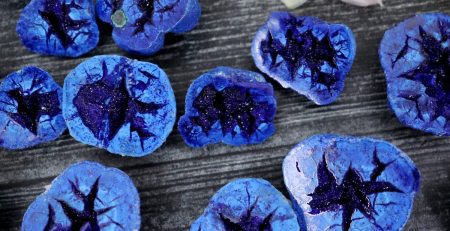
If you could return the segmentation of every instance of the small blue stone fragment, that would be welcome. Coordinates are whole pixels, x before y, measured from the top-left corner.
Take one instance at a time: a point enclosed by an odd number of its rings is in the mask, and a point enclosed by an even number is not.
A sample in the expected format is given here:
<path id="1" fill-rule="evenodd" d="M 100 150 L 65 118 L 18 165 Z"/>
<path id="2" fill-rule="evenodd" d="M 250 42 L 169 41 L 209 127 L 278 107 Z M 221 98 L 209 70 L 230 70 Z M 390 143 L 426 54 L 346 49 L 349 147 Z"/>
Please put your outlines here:
<path id="1" fill-rule="evenodd" d="M 30 50 L 37 53 L 57 56 L 72 57 L 78 57 L 92 50 L 97 46 L 99 39 L 99 31 L 96 23 L 94 6 L 92 0 L 32 0 L 23 10 L 20 15 L 17 25 L 16 30 L 23 44 Z"/>
<path id="2" fill-rule="evenodd" d="M 289 192 L 295 210 L 302 226 L 306 230 L 314 231 L 333 230 L 401 230 L 407 222 L 412 210 L 415 195 L 419 188 L 420 174 L 411 159 L 403 152 L 388 142 L 375 139 L 325 134 L 326 135 L 316 135 L 301 142 L 289 152 L 283 163 L 284 182 Z"/>
<path id="3" fill-rule="evenodd" d="M 191 231 L 286 231 L 299 231 L 300 227 L 297 221 L 297 217 L 288 200 L 274 187 L 270 183 L 263 179 L 243 178 L 231 182 L 223 187 L 213 196 L 204 212 L 191 226 Z"/>
<path id="4" fill-rule="evenodd" d="M 252 45 L 252 54 L 255 64 L 261 71 L 277 81 L 285 88 L 290 88 L 305 96 L 319 105 L 324 105 L 329 104 L 335 101 L 343 90 L 346 76 L 350 70 L 356 53 L 356 45 L 354 37 L 351 30 L 347 26 L 340 24 L 330 24 L 313 17 L 298 17 L 286 12 L 274 12 L 270 16 L 267 22 L 259 29 L 254 38 Z"/>
<path id="5" fill-rule="evenodd" d="M 276 101 L 272 85 L 266 81 L 262 76 L 254 72 L 226 67 L 218 67 L 204 74 L 195 80 L 189 88 L 186 98 L 186 103 L 185 114 L 179 119 L 178 128 L 185 141 L 189 146 L 196 147 L 201 147 L 209 144 L 222 142 L 229 145 L 240 146 L 240 145 L 261 143 L 271 136 L 275 131 L 274 119 L 276 112 Z"/>
<path id="6" fill-rule="evenodd" d="M 61 106 L 63 90 L 52 78 L 48 73 L 36 67 L 30 66 L 10 74 L 4 79 L 0 85 L 0 146 L 9 149 L 21 149 L 57 139 L 66 129 L 66 125 L 61 110 Z"/>
<path id="7" fill-rule="evenodd" d="M 21 231 L 33 231 L 37 230 L 50 231 L 63 231 L 78 230 L 82 231 L 139 230 L 141 221 L 140 216 L 140 202 L 139 195 L 132 181 L 127 174 L 115 168 L 109 168 L 94 162 L 85 161 L 71 166 L 55 179 L 47 190 L 35 199 L 35 200 L 28 208 L 23 218 Z"/>
<path id="8" fill-rule="evenodd" d="M 380 60 L 386 76 L 389 105 L 403 125 L 441 136 L 450 136 L 450 19 L 449 15 L 438 13 L 426 13 L 417 15 L 402 22 L 385 32 L 379 50 Z"/>
<path id="9" fill-rule="evenodd" d="M 165 33 L 173 33 L 180 34 L 192 30 L 197 24 L 201 15 L 201 8 L 198 0 L 98 0 L 96 4 L 96 10 L 99 18 L 103 21 L 113 26 L 113 39 L 120 48 L 131 53 L 141 55 L 151 55 L 160 50 L 164 46 Z"/>
<path id="10" fill-rule="evenodd" d="M 80 142 L 105 149 L 112 153 L 137 157 L 149 154 L 162 145 L 172 130 L 176 119 L 176 104 L 174 94 L 168 78 L 164 71 L 154 64 L 146 62 L 142 62 L 115 55 L 105 55 L 94 57 L 80 64 L 66 77 L 64 85 L 63 114 L 71 135 Z"/>

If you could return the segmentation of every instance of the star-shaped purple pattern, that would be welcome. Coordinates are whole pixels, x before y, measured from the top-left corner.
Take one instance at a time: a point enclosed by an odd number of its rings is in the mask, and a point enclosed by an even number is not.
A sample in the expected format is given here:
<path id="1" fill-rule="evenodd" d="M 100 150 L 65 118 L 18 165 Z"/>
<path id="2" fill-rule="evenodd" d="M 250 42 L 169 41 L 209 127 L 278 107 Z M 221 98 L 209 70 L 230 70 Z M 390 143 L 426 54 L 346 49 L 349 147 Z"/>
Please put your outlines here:
<path id="1" fill-rule="evenodd" d="M 314 231 L 331 230 L 400 230 L 405 224 L 411 212 L 414 198 L 419 186 L 420 175 L 413 163 L 405 154 L 387 142 L 366 138 L 362 138 L 333 135 L 316 135 L 301 142 L 288 154 L 283 163 L 283 171 L 284 179 L 300 222 L 305 229 Z"/>
<path id="2" fill-rule="evenodd" d="M 450 135 L 450 95 L 450 15 L 436 13 L 416 15 L 400 23 L 386 32 L 380 46 L 380 59 L 386 75 L 388 98 L 391 107 L 400 121 L 407 126 L 438 135 Z"/>
<path id="3" fill-rule="evenodd" d="M 40 230 L 49 231 L 59 231 L 82 230 L 102 231 L 111 230 L 138 230 L 140 226 L 140 210 L 139 206 L 140 202 L 138 193 L 130 178 L 123 172 L 114 168 L 107 168 L 97 163 L 85 161 L 71 166 L 53 181 L 49 189 L 39 196 L 36 199 L 28 208 L 24 216 L 21 231 L 28 231 Z"/>

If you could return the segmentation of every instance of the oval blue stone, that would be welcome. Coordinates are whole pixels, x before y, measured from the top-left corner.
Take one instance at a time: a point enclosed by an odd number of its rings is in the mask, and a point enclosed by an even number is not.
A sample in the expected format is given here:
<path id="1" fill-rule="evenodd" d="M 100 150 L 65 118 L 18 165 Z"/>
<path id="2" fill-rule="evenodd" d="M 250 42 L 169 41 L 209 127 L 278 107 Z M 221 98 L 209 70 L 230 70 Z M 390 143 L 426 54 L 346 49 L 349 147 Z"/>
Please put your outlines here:
<path id="1" fill-rule="evenodd" d="M 5 77 L 0 86 L 0 146 L 9 149 L 21 149 L 57 139 L 66 129 L 66 125 L 62 115 L 61 106 L 63 90 L 52 78 L 48 73 L 43 70 L 33 66 L 28 66 Z"/>
<path id="2" fill-rule="evenodd" d="M 221 231 L 255 231 L 260 230 L 264 231 L 268 230 L 275 231 L 300 231 L 296 215 L 286 198 L 274 187 L 270 183 L 262 179 L 244 178 L 238 179 L 229 183 L 223 187 L 213 196 L 204 212 L 191 226 L 191 231 L 206 231 L 210 230 Z"/>
<path id="3" fill-rule="evenodd" d="M 112 153 L 130 156 L 141 156 L 149 154 L 161 146 L 172 130 L 176 119 L 176 104 L 174 94 L 167 75 L 155 64 L 133 60 L 121 56 L 111 55 L 96 56 L 85 61 L 78 66 L 66 77 L 64 85 L 63 114 L 71 135 L 80 142 L 105 149 Z"/>
<path id="4" fill-rule="evenodd" d="M 335 230 L 401 230 L 407 222 L 412 210 L 415 195 L 419 189 L 420 174 L 411 159 L 404 153 L 388 142 L 369 138 L 352 137 L 326 134 L 327 135 L 316 135 L 301 142 L 289 152 L 283 163 L 284 182 L 289 192 L 295 210 L 303 227 L 312 231 Z"/>

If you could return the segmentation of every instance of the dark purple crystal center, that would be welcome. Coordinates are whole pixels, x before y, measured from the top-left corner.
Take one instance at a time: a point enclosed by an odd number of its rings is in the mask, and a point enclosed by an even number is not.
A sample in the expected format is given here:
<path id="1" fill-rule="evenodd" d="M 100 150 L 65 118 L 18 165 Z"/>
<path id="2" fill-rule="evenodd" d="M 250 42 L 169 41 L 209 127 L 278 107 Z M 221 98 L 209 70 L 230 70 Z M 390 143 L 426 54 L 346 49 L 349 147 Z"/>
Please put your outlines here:
<path id="1" fill-rule="evenodd" d="M 48 115 L 50 120 L 61 112 L 59 100 L 57 90 L 45 93 L 39 93 L 40 88 L 36 89 L 36 86 L 39 84 L 37 78 L 34 78 L 29 91 L 33 90 L 32 94 L 27 91 L 25 91 L 18 83 L 14 83 L 18 88 L 7 92 L 7 95 L 17 103 L 15 104 L 10 103 L 2 101 L 6 104 L 16 108 L 16 112 L 12 113 L 7 111 L 3 111 L 10 116 L 10 118 L 31 132 L 36 135 L 40 117 L 44 115 Z"/>
<path id="2" fill-rule="evenodd" d="M 417 39 L 407 36 L 404 46 L 392 62 L 392 68 L 396 65 L 397 61 L 403 58 L 408 52 L 411 49 L 409 43 L 412 42 L 416 42 L 420 44 L 420 51 L 424 58 L 423 62 L 418 67 L 399 76 L 400 78 L 404 78 L 422 83 L 426 88 L 425 92 L 430 97 L 434 99 L 437 104 L 435 108 L 436 112 L 434 115 L 431 115 L 431 121 L 442 115 L 450 119 L 450 114 L 448 114 L 448 107 L 450 104 L 450 48 L 448 44 L 450 41 L 450 33 L 448 29 L 450 26 L 439 20 L 437 24 L 440 31 L 441 38 L 439 39 L 424 30 L 422 26 L 419 26 L 419 31 L 420 39 Z M 421 96 L 419 91 L 416 95 L 410 92 L 400 93 L 399 97 L 415 102 L 417 107 L 418 114 L 418 118 L 422 120 L 424 119 L 418 101 Z"/>
<path id="3" fill-rule="evenodd" d="M 159 109 L 163 108 L 166 104 L 148 103 L 144 103 L 130 96 L 127 90 L 125 80 L 131 68 L 123 58 L 120 63 L 116 65 L 113 71 L 109 73 L 105 62 L 101 62 L 103 71 L 101 79 L 91 84 L 83 85 L 74 99 L 73 102 L 83 123 L 91 130 L 96 138 L 102 141 L 106 145 L 113 139 L 123 125 L 130 123 L 130 140 L 132 132 L 137 132 L 140 138 L 142 151 L 144 148 L 144 141 L 151 137 L 155 136 L 148 128 L 145 123 L 144 118 L 137 114 L 151 114 L 155 115 Z M 140 72 L 145 75 L 151 77 L 150 73 L 141 70 Z M 116 76 L 120 76 L 120 82 L 115 83 L 117 80 Z"/>
<path id="4" fill-rule="evenodd" d="M 222 132 L 224 135 L 230 133 L 234 135 L 236 134 L 235 127 L 238 125 L 245 137 L 250 137 L 258 128 L 259 124 L 269 122 L 267 114 L 270 114 L 270 110 L 273 110 L 267 102 L 257 102 L 253 99 L 251 94 L 248 89 L 239 86 L 227 87 L 218 92 L 212 84 L 205 87 L 195 99 L 192 106 L 199 112 L 199 115 L 190 118 L 193 123 L 199 125 L 205 133 L 209 132 L 214 123 L 220 121 L 222 128 Z"/>
<path id="5" fill-rule="evenodd" d="M 345 58 L 340 52 L 335 51 L 327 33 L 322 39 L 320 39 L 313 35 L 312 28 L 309 29 L 304 32 L 299 31 L 296 26 L 303 22 L 297 22 L 297 19 L 292 18 L 283 22 L 288 27 L 285 36 L 286 40 L 284 43 L 278 39 L 268 31 L 267 40 L 262 41 L 261 46 L 262 52 L 270 55 L 272 61 L 269 68 L 275 68 L 284 63 L 288 70 L 292 81 L 295 80 L 299 67 L 304 66 L 308 67 L 311 71 L 311 76 L 313 83 L 319 83 L 325 85 L 330 89 L 337 81 L 335 76 L 321 71 L 321 65 L 325 62 L 329 64 L 332 68 L 338 69 L 335 58 L 341 56 Z M 281 61 L 276 58 L 279 56 L 283 57 Z"/>
<path id="6" fill-rule="evenodd" d="M 89 24 L 89 20 L 75 20 L 71 18 L 69 14 L 70 14 L 72 9 L 82 9 L 81 6 L 76 4 L 74 0 L 70 3 L 65 3 L 65 1 L 55 0 L 45 0 L 43 6 L 43 11 L 39 10 L 39 15 L 45 20 L 48 25 L 46 36 L 47 46 L 52 46 L 55 44 L 49 44 L 50 37 L 53 35 L 57 37 L 60 41 L 62 46 L 66 49 L 70 46 L 74 44 L 75 39 L 80 35 L 86 33 L 81 31 L 77 31 L 81 28 Z M 71 35 L 68 33 L 74 33 L 72 32 L 76 31 L 75 35 Z"/>
<path id="7" fill-rule="evenodd" d="M 324 155 L 322 160 L 318 166 L 318 184 L 313 193 L 309 194 L 312 199 L 309 203 L 311 209 L 310 214 L 318 214 L 322 212 L 342 210 L 342 224 L 339 225 L 343 230 L 348 231 L 351 225 L 353 213 L 357 210 L 361 212 L 371 223 L 378 227 L 373 216 L 376 214 L 375 205 L 386 205 L 384 204 L 375 204 L 376 196 L 372 203 L 368 195 L 386 192 L 394 192 L 401 193 L 403 192 L 389 182 L 377 181 L 377 179 L 392 162 L 388 163 L 383 163 L 378 159 L 377 150 L 374 150 L 373 159 L 373 163 L 375 167 L 370 177 L 370 181 L 365 181 L 358 171 L 350 165 L 340 185 L 334 175 L 328 168 L 327 162 Z M 381 231 L 383 229 L 379 227 Z"/>
<path id="8" fill-rule="evenodd" d="M 45 227 L 44 226 L 44 231 L 67 231 L 71 230 L 90 231 L 98 231 L 102 228 L 112 225 L 116 226 L 122 230 L 125 230 L 123 226 L 108 216 L 109 221 L 100 225 L 98 221 L 98 216 L 104 215 L 108 212 L 116 207 L 116 205 L 106 207 L 101 209 L 95 210 L 95 202 L 99 201 L 102 205 L 103 203 L 97 195 L 99 190 L 99 179 L 98 177 L 92 186 L 89 193 L 85 195 L 79 190 L 78 179 L 74 182 L 69 180 L 71 187 L 71 191 L 76 197 L 78 199 L 82 201 L 84 207 L 82 211 L 80 211 L 72 207 L 66 202 L 62 200 L 56 199 L 62 208 L 64 213 L 70 222 L 70 226 L 66 227 L 55 222 L 55 208 L 50 204 L 47 206 L 49 211 L 48 216 L 49 218 Z"/>

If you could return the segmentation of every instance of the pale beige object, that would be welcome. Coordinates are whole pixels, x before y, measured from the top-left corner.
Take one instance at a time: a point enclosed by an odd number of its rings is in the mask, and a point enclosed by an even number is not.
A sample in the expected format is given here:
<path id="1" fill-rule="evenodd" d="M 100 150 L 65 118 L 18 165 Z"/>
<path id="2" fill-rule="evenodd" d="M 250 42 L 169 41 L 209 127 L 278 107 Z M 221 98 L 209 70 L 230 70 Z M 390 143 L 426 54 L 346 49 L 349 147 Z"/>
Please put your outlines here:
<path id="1" fill-rule="evenodd" d="M 346 3 L 351 4 L 358 6 L 365 7 L 378 4 L 378 5 L 382 6 L 383 5 L 382 0 L 341 0 L 341 1 Z"/>
<path id="2" fill-rule="evenodd" d="M 280 0 L 290 9 L 294 9 L 305 3 L 308 0 Z"/>

